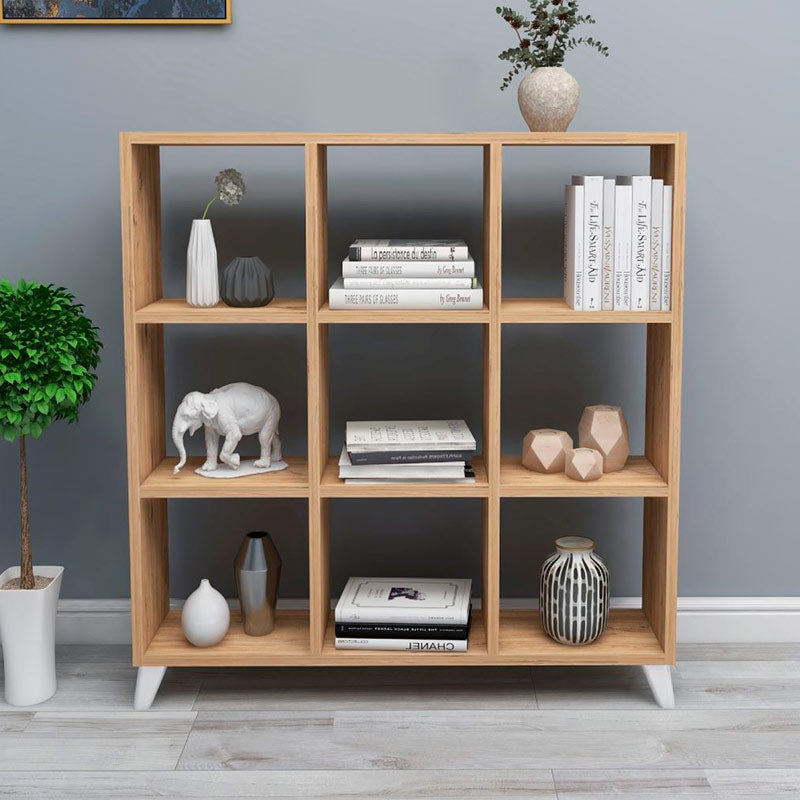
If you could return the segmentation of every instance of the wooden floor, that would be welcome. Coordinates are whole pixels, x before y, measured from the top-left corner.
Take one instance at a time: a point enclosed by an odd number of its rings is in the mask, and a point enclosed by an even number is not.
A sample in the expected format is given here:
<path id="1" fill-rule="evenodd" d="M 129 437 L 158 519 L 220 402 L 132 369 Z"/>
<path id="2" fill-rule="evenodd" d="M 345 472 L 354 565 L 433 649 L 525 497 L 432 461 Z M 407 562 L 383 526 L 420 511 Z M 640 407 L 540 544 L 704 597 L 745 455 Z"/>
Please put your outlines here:
<path id="1" fill-rule="evenodd" d="M 142 798 L 354 798 L 599 800 L 800 798 L 800 646 L 683 646 L 674 675 L 677 710 L 657 710 L 638 668 L 559 668 L 267 669 L 214 670 L 191 668 L 170 670 L 151 712 L 130 711 L 135 672 L 127 648 L 66 647 L 59 650 L 59 694 L 33 709 L 16 710 L 0 702 L 0 797 L 138 800 Z"/>

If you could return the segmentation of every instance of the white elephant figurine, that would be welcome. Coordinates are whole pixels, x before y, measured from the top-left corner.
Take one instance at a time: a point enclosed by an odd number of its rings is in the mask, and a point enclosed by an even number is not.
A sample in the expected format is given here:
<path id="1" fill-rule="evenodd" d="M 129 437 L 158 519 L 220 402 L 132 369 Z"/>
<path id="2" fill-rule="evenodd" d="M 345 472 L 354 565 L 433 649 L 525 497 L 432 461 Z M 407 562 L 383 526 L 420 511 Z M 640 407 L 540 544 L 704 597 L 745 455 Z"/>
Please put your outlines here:
<path id="1" fill-rule="evenodd" d="M 234 470 L 240 466 L 240 455 L 234 452 L 242 436 L 258 433 L 260 448 L 260 458 L 254 462 L 254 467 L 269 468 L 273 462 L 282 460 L 281 445 L 278 433 L 280 407 L 276 398 L 262 388 L 246 383 L 240 382 L 226 385 L 206 393 L 196 391 L 188 393 L 183 399 L 176 412 L 172 428 L 172 439 L 181 459 L 173 470 L 176 475 L 186 462 L 186 452 L 183 439 L 187 429 L 192 436 L 202 424 L 205 428 L 206 460 L 202 467 L 203 472 L 217 470 L 217 458 Z M 218 455 L 220 435 L 225 437 L 222 449 Z"/>

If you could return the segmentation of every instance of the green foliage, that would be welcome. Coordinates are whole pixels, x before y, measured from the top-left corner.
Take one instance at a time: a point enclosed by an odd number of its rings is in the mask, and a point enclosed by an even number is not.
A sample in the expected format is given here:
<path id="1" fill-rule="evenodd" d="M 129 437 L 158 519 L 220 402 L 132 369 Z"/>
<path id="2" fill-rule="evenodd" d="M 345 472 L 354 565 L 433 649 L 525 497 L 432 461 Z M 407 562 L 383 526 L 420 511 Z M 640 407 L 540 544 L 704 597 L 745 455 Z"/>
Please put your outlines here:
<path id="1" fill-rule="evenodd" d="M 528 0 L 532 16 L 528 18 L 508 7 L 497 7 L 496 11 L 513 29 L 518 39 L 518 45 L 500 52 L 499 58 L 512 64 L 512 68 L 501 84 L 501 89 L 506 89 L 517 74 L 524 70 L 530 70 L 540 67 L 555 67 L 562 66 L 567 52 L 584 43 L 606 57 L 610 54 L 607 47 L 593 37 L 573 36 L 573 30 L 581 24 L 595 24 L 596 20 L 591 16 L 578 14 L 578 0 Z"/>
<path id="2" fill-rule="evenodd" d="M 0 431 L 6 440 L 11 441 L 20 436 L 30 435 L 37 439 L 51 422 L 63 418 L 73 423 L 77 418 L 79 406 L 88 400 L 96 380 L 93 370 L 98 366 L 100 345 L 96 328 L 84 314 L 82 304 L 73 304 L 74 296 L 65 289 L 21 280 L 16 287 L 4 279 L 0 284 Z"/>

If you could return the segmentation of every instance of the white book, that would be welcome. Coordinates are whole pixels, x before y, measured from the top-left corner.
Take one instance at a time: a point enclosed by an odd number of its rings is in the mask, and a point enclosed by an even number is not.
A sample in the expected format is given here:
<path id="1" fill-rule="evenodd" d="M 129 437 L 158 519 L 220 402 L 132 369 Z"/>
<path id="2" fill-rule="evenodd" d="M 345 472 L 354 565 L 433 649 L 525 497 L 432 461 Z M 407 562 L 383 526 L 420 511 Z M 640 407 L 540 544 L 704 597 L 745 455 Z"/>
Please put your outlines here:
<path id="1" fill-rule="evenodd" d="M 614 238 L 615 212 L 615 193 L 616 183 L 614 179 L 603 179 L 603 212 L 602 235 L 602 270 L 601 309 L 605 311 L 613 310 Z"/>
<path id="2" fill-rule="evenodd" d="M 468 624 L 471 592 L 471 579 L 374 578 L 350 577 L 335 608 L 335 622 L 398 623 L 445 623 L 464 625 Z"/>
<path id="3" fill-rule="evenodd" d="M 471 278 L 475 276 L 475 267 L 474 260 L 470 258 L 457 261 L 443 260 L 421 261 L 401 261 L 397 260 L 377 261 L 356 261 L 346 257 L 342 263 L 342 274 L 344 278 Z"/>
<path id="4" fill-rule="evenodd" d="M 338 463 L 339 469 L 339 478 L 344 479 L 443 479 L 447 478 L 456 479 L 464 479 L 466 462 L 462 461 L 446 462 L 442 463 L 436 462 L 416 464 L 353 465 L 345 445 L 342 450 Z"/>
<path id="5" fill-rule="evenodd" d="M 477 288 L 477 279 L 469 277 L 442 278 L 394 278 L 390 277 L 354 278 L 343 277 L 343 285 L 345 289 L 448 289 Z"/>
<path id="6" fill-rule="evenodd" d="M 356 308 L 363 309 L 440 310 L 478 310 L 483 308 L 483 292 L 482 287 L 462 289 L 346 289 L 343 284 L 343 279 L 339 278 L 329 290 L 329 305 L 332 310 L 339 310 Z"/>
<path id="7" fill-rule="evenodd" d="M 408 451 L 425 450 L 476 450 L 476 441 L 464 420 L 422 420 L 418 421 L 347 421 L 345 435 L 346 449 L 351 452 L 382 452 L 390 450 Z"/>
<path id="8" fill-rule="evenodd" d="M 395 651 L 428 652 L 440 653 L 445 652 L 467 652 L 467 640 L 400 639 L 390 638 L 352 638 L 335 637 L 335 648 L 346 650 L 372 650 Z"/>
<path id="9" fill-rule="evenodd" d="M 428 484 L 432 483 L 451 484 L 455 485 L 460 484 L 476 484 L 476 477 L 468 477 L 464 476 L 459 478 L 420 478 L 414 479 L 392 478 L 345 478 L 345 484 L 362 485 L 405 484 Z"/>
<path id="10" fill-rule="evenodd" d="M 583 219 L 584 187 L 579 185 L 566 185 L 565 190 L 565 205 L 564 224 L 565 234 L 564 257 L 564 295 L 567 305 L 574 310 L 583 311 L 584 280 L 583 275 Z"/>
<path id="11" fill-rule="evenodd" d="M 468 249 L 464 240 L 432 239 L 359 239 L 350 244 L 349 255 L 352 261 L 379 261 L 388 260 L 411 261 L 415 260 L 426 261 L 448 260 L 453 261 L 462 261 L 468 259 Z"/>
<path id="12" fill-rule="evenodd" d="M 631 311 L 632 248 L 632 187 L 628 185 L 616 185 L 615 190 L 614 262 L 613 289 L 614 310 L 625 311 Z"/>
<path id="13" fill-rule="evenodd" d="M 673 186 L 664 185 L 662 236 L 662 271 L 661 294 L 661 309 L 665 311 L 671 310 L 671 278 L 672 256 Z"/>
<path id="14" fill-rule="evenodd" d="M 600 311 L 602 306 L 602 237 L 604 180 L 602 176 L 572 176 L 573 185 L 584 185 L 583 218 L 583 311 Z"/>
<path id="15" fill-rule="evenodd" d="M 661 311 L 661 294 L 663 249 L 662 238 L 663 216 L 664 184 L 663 179 L 653 179 L 651 195 L 651 218 L 650 237 L 651 255 L 649 301 L 649 311 Z"/>
<path id="16" fill-rule="evenodd" d="M 649 301 L 651 252 L 650 241 L 652 181 L 651 176 L 618 176 L 618 183 L 628 184 L 632 185 L 632 274 L 631 311 L 649 311 Z"/>

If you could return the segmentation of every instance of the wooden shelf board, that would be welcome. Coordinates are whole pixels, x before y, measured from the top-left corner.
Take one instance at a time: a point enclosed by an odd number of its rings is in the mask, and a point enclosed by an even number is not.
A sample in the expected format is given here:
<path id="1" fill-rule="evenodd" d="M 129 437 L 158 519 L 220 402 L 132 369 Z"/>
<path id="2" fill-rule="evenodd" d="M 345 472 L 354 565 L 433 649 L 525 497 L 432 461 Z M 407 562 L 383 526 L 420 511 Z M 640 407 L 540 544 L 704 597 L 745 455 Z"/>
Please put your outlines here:
<path id="1" fill-rule="evenodd" d="M 331 457 L 323 474 L 320 491 L 322 497 L 353 498 L 382 497 L 390 498 L 395 497 L 407 498 L 420 497 L 450 497 L 454 498 L 471 497 L 487 497 L 489 493 L 489 486 L 483 460 L 475 457 L 472 462 L 476 480 L 473 484 L 423 483 L 405 484 L 401 483 L 391 484 L 347 484 L 338 477 L 338 457 Z"/>
<path id="2" fill-rule="evenodd" d="M 614 311 L 585 312 L 572 310 L 563 298 L 506 298 L 502 300 L 500 317 L 502 323 L 537 324 L 547 323 L 600 324 L 662 323 L 671 323 L 673 314 L 668 311 L 644 311 L 640 312 Z"/>
<path id="3" fill-rule="evenodd" d="M 600 639 L 591 645 L 575 647 L 558 644 L 545 635 L 541 628 L 538 610 L 502 610 L 500 614 L 500 653 L 490 656 L 487 651 L 485 633 L 481 612 L 474 611 L 468 649 L 466 653 L 446 653 L 344 650 L 336 650 L 333 615 L 331 611 L 321 654 L 311 655 L 309 644 L 309 613 L 305 610 L 283 610 L 278 608 L 275 631 L 264 637 L 247 636 L 243 631 L 240 612 L 232 609 L 230 630 L 222 642 L 211 648 L 197 648 L 187 641 L 182 633 L 179 609 L 169 611 L 145 653 L 141 666 L 204 666 L 208 667 L 265 666 L 421 666 L 458 664 L 467 665 L 628 665 L 669 663 L 642 610 L 636 609 L 612 610 L 608 629 Z"/>
<path id="4" fill-rule="evenodd" d="M 136 324 L 168 323 L 181 324 L 307 324 L 306 302 L 304 298 L 275 298 L 266 306 L 251 308 L 241 308 L 228 306 L 222 303 L 210 308 L 199 308 L 191 306 L 182 298 L 162 298 L 134 312 Z"/>
<path id="5" fill-rule="evenodd" d="M 141 498 L 233 498 L 256 497 L 307 497 L 309 493 L 307 461 L 303 458 L 285 457 L 290 467 L 285 470 L 231 479 L 213 479 L 198 475 L 193 471 L 200 466 L 204 459 L 200 457 L 189 457 L 186 464 L 178 475 L 173 475 L 173 468 L 179 459 L 169 456 L 163 460 L 141 484 L 140 493 Z"/>
<path id="6" fill-rule="evenodd" d="M 369 310 L 351 309 L 332 310 L 326 300 L 318 314 L 318 319 L 320 323 L 353 324 L 472 324 L 490 323 L 490 312 L 486 306 L 479 310 L 439 310 L 435 309 L 425 310 L 406 310 L 384 309 Z"/>
<path id="7" fill-rule="evenodd" d="M 224 640 L 213 647 L 199 648 L 192 645 L 184 637 L 181 626 L 181 611 L 170 610 L 145 653 L 142 665 L 169 666 L 237 666 L 288 665 L 305 663 L 310 658 L 309 629 L 309 611 L 283 610 L 279 607 L 273 632 L 265 636 L 250 636 L 244 633 L 240 612 L 236 609 L 231 611 L 231 626 Z"/>
<path id="8" fill-rule="evenodd" d="M 123 140 L 133 145 L 178 146 L 301 146 L 306 144 L 356 146 L 479 146 L 491 144 L 518 146 L 635 146 L 676 145 L 681 134 L 674 132 L 589 132 L 575 131 L 550 133 L 514 132 L 468 132 L 464 133 L 428 132 L 369 133 L 291 132 L 128 132 L 121 134 Z"/>
<path id="9" fill-rule="evenodd" d="M 608 628 L 601 637 L 590 645 L 580 646 L 562 645 L 549 638 L 542 629 L 538 610 L 500 610 L 499 657 L 503 663 L 523 663 L 543 665 L 631 665 L 668 663 L 666 655 L 641 609 L 611 609 Z"/>
<path id="10" fill-rule="evenodd" d="M 500 482 L 500 496 L 505 497 L 666 497 L 670 493 L 667 484 L 645 456 L 631 456 L 623 470 L 607 474 L 595 481 L 583 482 L 572 480 L 563 473 L 544 474 L 531 471 L 522 466 L 518 456 L 506 456 L 501 459 Z"/>

